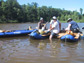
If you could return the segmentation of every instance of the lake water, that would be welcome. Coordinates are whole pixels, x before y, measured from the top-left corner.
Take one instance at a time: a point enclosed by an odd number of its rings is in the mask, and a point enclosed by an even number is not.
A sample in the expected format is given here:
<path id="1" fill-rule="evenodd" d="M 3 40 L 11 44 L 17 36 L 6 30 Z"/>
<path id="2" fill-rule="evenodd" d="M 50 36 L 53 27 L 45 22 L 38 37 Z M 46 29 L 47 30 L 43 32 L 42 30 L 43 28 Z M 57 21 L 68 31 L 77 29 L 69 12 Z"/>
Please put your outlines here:
<path id="1" fill-rule="evenodd" d="M 48 39 L 42 40 L 33 40 L 28 37 L 30 36 L 19 36 L 21 37 L 16 37 L 4 38 L 0 38 L 0 63 L 84 63 L 84 38 L 83 38 L 77 42 L 73 43 L 69 43 L 67 42 L 68 43 L 63 42 L 59 39 L 56 39 L 54 38 L 51 43 Z M 0 29 L 7 30 L 16 30 L 26 29 L 29 27 L 27 26 L 32 26 L 33 30 L 37 25 L 37 23 L 20 23 L 16 24 L 0 24 Z M 67 23 L 62 23 L 62 28 L 63 28 L 67 27 Z M 84 26 L 84 23 L 78 23 L 80 27 L 81 28 Z M 84 29 L 83 31 L 82 28 L 81 30 L 84 34 Z M 47 27 L 49 26 L 48 24 Z"/>

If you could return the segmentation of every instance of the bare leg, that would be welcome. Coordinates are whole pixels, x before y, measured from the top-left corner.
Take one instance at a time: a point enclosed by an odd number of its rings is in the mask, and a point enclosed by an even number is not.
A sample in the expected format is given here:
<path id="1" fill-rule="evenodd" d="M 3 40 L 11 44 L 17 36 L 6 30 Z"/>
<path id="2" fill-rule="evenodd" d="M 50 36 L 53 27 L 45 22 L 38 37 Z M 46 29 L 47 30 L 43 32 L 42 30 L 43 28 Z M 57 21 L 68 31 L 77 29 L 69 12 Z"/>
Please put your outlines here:
<path id="1" fill-rule="evenodd" d="M 80 37 L 80 33 L 76 34 L 74 38 L 77 39 Z"/>
<path id="2" fill-rule="evenodd" d="M 52 37 L 54 36 L 50 35 L 49 38 L 50 41 L 52 41 Z"/>

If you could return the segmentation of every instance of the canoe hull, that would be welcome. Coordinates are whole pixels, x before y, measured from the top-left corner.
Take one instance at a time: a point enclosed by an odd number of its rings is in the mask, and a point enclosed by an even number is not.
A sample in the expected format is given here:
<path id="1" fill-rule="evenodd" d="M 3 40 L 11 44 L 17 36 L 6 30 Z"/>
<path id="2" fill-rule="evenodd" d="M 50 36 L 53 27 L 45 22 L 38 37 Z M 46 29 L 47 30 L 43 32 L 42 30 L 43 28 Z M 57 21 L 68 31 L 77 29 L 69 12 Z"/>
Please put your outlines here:
<path id="1" fill-rule="evenodd" d="M 66 35 L 65 35 L 60 38 L 62 41 L 71 42 L 77 42 L 78 40 L 79 39 L 75 39 L 74 36 L 68 34 Z"/>
<path id="2" fill-rule="evenodd" d="M 48 35 L 43 36 L 40 34 L 36 32 L 33 32 L 29 35 L 31 39 L 44 39 L 48 38 L 50 34 Z"/>
<path id="3" fill-rule="evenodd" d="M 34 31 L 35 30 L 14 30 L 10 32 L 0 32 L 0 37 L 9 37 L 18 36 L 27 35 Z"/>

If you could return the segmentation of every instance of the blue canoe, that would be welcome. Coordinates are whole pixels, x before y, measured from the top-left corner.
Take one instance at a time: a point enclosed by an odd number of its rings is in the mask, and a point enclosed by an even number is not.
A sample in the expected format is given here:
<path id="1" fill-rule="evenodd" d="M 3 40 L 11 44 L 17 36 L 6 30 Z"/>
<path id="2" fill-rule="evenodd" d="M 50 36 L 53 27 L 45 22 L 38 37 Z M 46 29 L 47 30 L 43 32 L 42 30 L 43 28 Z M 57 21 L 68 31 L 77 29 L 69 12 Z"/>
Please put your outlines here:
<path id="1" fill-rule="evenodd" d="M 81 28 L 84 29 L 84 27 Z"/>
<path id="2" fill-rule="evenodd" d="M 42 35 L 39 33 L 35 31 L 31 33 L 30 32 L 30 36 L 29 34 L 30 38 L 35 39 L 44 39 L 49 37 L 50 33 L 49 33 Z"/>
<path id="3" fill-rule="evenodd" d="M 68 34 L 63 36 L 60 38 L 62 41 L 71 42 L 75 42 L 79 40 L 77 39 L 75 39 L 74 36 Z"/>
<path id="4" fill-rule="evenodd" d="M 35 30 L 12 30 L 14 31 L 6 32 L 0 32 L 0 37 L 5 37 L 18 36 L 23 35 L 27 35 L 34 31 Z"/>

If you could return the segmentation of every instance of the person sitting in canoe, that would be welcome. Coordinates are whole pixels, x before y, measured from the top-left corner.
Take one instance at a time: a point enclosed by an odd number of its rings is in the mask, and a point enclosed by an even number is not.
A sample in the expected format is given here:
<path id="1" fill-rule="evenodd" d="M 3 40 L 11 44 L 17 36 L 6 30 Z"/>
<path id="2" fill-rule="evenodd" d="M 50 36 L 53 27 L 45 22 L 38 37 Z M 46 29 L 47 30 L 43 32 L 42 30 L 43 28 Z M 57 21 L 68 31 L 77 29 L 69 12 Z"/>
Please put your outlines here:
<path id="1" fill-rule="evenodd" d="M 70 18 L 66 21 L 69 23 L 68 26 L 64 31 L 67 31 L 64 33 L 59 33 L 58 36 L 59 34 L 58 38 L 60 38 L 65 35 L 69 34 L 73 36 L 74 36 L 75 39 L 78 39 L 81 35 L 82 37 L 82 35 L 79 28 L 78 24 Z M 62 29 L 62 31 L 63 31 L 63 30 Z"/>
<path id="2" fill-rule="evenodd" d="M 33 30 L 31 26 L 29 26 L 27 30 Z"/>
<path id="3" fill-rule="evenodd" d="M 70 18 L 66 21 L 69 23 L 67 28 L 65 30 L 71 31 L 70 30 L 75 33 L 81 32 L 80 31 L 80 29 L 77 23 L 75 21 L 74 22 L 72 18 Z"/>
<path id="4" fill-rule="evenodd" d="M 41 16 L 39 23 L 38 21 L 38 27 L 36 28 L 41 29 L 42 29 L 44 20 L 43 19 Z"/>
<path id="5" fill-rule="evenodd" d="M 38 27 L 37 28 L 40 34 L 46 33 L 44 31 L 46 30 L 46 26 L 47 22 L 46 24 L 43 23 L 44 21 L 42 17 L 40 18 L 40 22 L 38 22 Z"/>
<path id="6" fill-rule="evenodd" d="M 64 33 L 59 33 L 57 38 L 61 38 L 63 36 L 68 34 L 74 36 L 75 39 L 77 39 L 81 36 L 83 36 L 83 34 L 79 33 L 74 33 L 71 31 L 67 31 Z"/>
<path id="7" fill-rule="evenodd" d="M 11 30 L 0 30 L 0 33 L 5 32 L 11 32 Z"/>
<path id="8" fill-rule="evenodd" d="M 0 32 L 5 32 L 5 30 L 0 30 Z"/>
<path id="9" fill-rule="evenodd" d="M 51 25 L 50 23 L 50 29 L 47 31 L 51 31 L 52 29 L 51 35 L 50 33 L 49 39 L 51 40 L 53 36 L 58 34 L 60 31 L 59 23 L 56 17 L 54 15 L 52 19 L 53 19 L 53 20 L 52 24 L 50 21 Z"/>

